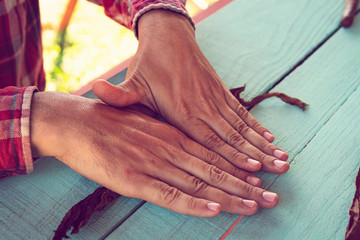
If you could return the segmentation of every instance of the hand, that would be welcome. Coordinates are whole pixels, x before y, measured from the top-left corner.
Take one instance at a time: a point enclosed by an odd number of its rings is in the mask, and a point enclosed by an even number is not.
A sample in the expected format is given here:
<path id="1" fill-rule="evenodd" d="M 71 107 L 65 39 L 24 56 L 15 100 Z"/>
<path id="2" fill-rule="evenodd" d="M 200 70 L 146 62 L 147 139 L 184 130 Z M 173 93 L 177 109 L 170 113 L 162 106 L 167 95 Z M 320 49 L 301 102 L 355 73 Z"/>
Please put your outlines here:
<path id="1" fill-rule="evenodd" d="M 175 128 L 129 108 L 121 110 L 113 108 L 98 101 L 62 93 L 48 92 L 34 93 L 32 104 L 31 119 L 31 140 L 33 152 L 41 156 L 54 156 L 82 175 L 118 193 L 129 197 L 140 198 L 158 205 L 180 213 L 204 217 L 211 217 L 217 215 L 221 210 L 233 213 L 250 215 L 255 213 L 259 207 L 270 208 L 276 206 L 278 199 L 277 195 L 244 182 L 248 177 L 258 179 L 250 174 L 235 168 L 224 159 L 191 140 Z M 212 164 L 217 163 L 223 170 Z"/>
<path id="2" fill-rule="evenodd" d="M 263 170 L 274 173 L 283 173 L 288 170 L 289 164 L 285 162 L 288 158 L 288 154 L 271 143 L 274 139 L 273 135 L 250 115 L 246 109 L 233 97 L 201 51 L 196 42 L 194 31 L 188 20 L 179 14 L 164 10 L 153 10 L 143 15 L 139 21 L 139 48 L 128 69 L 126 81 L 118 86 L 114 86 L 104 81 L 98 81 L 93 86 L 93 91 L 101 100 L 110 105 L 121 107 L 140 102 L 163 116 L 167 121 L 181 130 L 197 142 L 219 154 L 228 161 L 239 168 L 249 171 Z"/>

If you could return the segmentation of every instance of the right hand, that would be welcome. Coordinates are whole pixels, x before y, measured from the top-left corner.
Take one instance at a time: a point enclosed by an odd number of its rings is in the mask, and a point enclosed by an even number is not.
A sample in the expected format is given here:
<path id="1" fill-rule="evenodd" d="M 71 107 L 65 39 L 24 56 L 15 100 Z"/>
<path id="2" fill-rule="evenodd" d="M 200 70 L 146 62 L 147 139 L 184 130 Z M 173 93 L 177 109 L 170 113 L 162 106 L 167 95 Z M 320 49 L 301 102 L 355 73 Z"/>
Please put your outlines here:
<path id="1" fill-rule="evenodd" d="M 129 108 L 119 110 L 94 100 L 62 93 L 50 92 L 34 93 L 32 104 L 31 121 L 31 140 L 33 153 L 43 156 L 54 156 L 82 175 L 124 196 L 139 198 L 180 213 L 204 217 L 212 217 L 217 215 L 221 210 L 232 213 L 250 215 L 255 213 L 259 207 L 268 208 L 275 207 L 278 202 L 278 195 L 260 188 L 260 179 L 249 173 L 237 168 L 215 153 L 203 147 L 199 144 L 191 140 L 175 128 Z"/>
<path id="2" fill-rule="evenodd" d="M 205 147 L 219 154 L 230 163 L 246 171 L 255 171 L 260 170 L 280 174 L 287 172 L 290 165 L 286 162 L 288 154 L 272 143 L 274 136 L 249 113 L 229 91 L 202 52 L 196 41 L 194 29 L 186 18 L 180 14 L 164 10 L 152 10 L 141 16 L 138 23 L 139 41 L 139 47 L 128 68 L 125 81 L 116 86 L 104 81 L 98 81 L 93 84 L 93 91 L 98 98 L 109 105 L 116 107 L 122 107 L 137 103 L 141 103 L 160 115 L 168 122 Z"/>

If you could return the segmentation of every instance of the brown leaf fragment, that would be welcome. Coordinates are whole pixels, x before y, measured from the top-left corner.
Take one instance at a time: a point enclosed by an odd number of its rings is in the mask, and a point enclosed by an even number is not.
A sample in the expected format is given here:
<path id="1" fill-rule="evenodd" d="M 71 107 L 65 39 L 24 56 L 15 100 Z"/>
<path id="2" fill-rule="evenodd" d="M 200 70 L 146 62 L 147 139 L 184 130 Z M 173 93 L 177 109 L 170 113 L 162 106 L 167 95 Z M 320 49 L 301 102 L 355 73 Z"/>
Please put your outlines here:
<path id="1" fill-rule="evenodd" d="M 250 101 L 247 101 L 240 97 L 240 95 L 245 89 L 246 84 L 244 86 L 237 88 L 231 89 L 230 91 L 243 106 L 251 108 L 255 106 L 262 101 L 269 98 L 273 97 L 277 97 L 281 99 L 283 101 L 287 103 L 298 107 L 302 109 L 303 111 L 309 105 L 296 98 L 289 97 L 289 96 L 283 93 L 278 92 L 266 93 L 257 96 Z"/>
<path id="2" fill-rule="evenodd" d="M 81 228 L 87 223 L 93 213 L 97 211 L 100 211 L 114 200 L 120 197 L 120 195 L 104 187 L 98 188 L 91 194 L 84 199 L 79 202 L 70 209 L 66 214 L 62 220 L 55 233 L 53 240 L 60 240 L 64 238 L 69 238 L 66 233 L 72 228 L 71 234 L 77 234 Z M 245 84 L 243 87 L 235 88 L 230 90 L 233 95 L 238 99 L 243 106 L 248 107 L 253 107 L 262 101 L 268 98 L 273 97 L 277 97 L 289 104 L 294 105 L 304 110 L 305 110 L 307 104 L 303 102 L 298 99 L 290 97 L 282 93 L 277 92 L 261 94 L 250 101 L 247 101 L 240 97 L 240 95 L 245 89 Z"/>
<path id="3" fill-rule="evenodd" d="M 360 188 L 360 171 L 359 169 L 355 182 L 355 189 L 356 189 L 352 203 L 352 204 L 349 210 L 349 214 L 350 218 L 346 230 L 345 236 L 345 240 L 356 240 L 360 239 Z"/>
<path id="4" fill-rule="evenodd" d="M 66 214 L 62 220 L 55 233 L 53 240 L 60 240 L 64 238 L 69 238 L 66 233 L 72 228 L 71 234 L 76 234 L 79 232 L 80 228 L 84 226 L 88 221 L 93 213 L 97 211 L 100 211 L 114 200 L 120 197 L 120 195 L 104 187 L 99 187 L 91 194 L 84 199 L 79 202 L 70 209 Z"/>
<path id="5" fill-rule="evenodd" d="M 356 15 L 356 11 L 358 6 L 359 0 L 346 0 L 341 22 L 340 21 L 340 26 L 346 28 L 352 27 L 350 26 L 352 25 L 355 15 Z"/>

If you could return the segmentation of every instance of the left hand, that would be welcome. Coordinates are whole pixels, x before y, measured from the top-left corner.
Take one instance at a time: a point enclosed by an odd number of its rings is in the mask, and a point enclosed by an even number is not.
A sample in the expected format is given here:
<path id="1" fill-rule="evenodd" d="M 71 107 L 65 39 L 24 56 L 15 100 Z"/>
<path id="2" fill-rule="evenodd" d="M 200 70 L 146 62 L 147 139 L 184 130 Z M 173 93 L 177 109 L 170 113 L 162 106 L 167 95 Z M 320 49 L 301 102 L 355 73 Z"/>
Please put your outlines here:
<path id="1" fill-rule="evenodd" d="M 113 106 L 122 107 L 139 102 L 162 115 L 167 121 L 207 148 L 216 152 L 237 167 L 249 171 L 256 171 L 261 169 L 273 173 L 284 173 L 290 168 L 287 162 L 288 154 L 271 143 L 275 137 L 257 121 L 250 114 L 231 94 L 221 80 L 196 43 L 194 29 L 186 18 L 179 14 L 164 10 L 152 10 L 141 17 L 139 21 L 139 47 L 129 66 L 125 82 L 116 87 L 104 81 L 99 81 L 93 84 L 93 92 L 104 102 Z"/>

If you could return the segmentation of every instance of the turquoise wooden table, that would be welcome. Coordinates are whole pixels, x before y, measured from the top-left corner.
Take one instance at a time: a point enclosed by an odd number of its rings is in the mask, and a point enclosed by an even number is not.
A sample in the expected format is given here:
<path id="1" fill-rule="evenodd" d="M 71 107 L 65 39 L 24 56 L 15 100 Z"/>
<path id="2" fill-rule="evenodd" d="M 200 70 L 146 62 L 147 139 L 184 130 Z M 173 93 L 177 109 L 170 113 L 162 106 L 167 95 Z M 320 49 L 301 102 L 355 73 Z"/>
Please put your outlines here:
<path id="1" fill-rule="evenodd" d="M 141 200 L 122 197 L 103 211 L 95 214 L 78 235 L 71 236 L 72 239 L 218 239 L 324 239 L 343 239 L 348 219 L 348 210 L 355 191 L 353 182 L 359 168 L 360 146 L 360 16 L 351 29 L 338 28 L 344 2 L 339 0 L 299 0 L 295 1 L 279 0 L 235 0 L 197 25 L 197 39 L 203 51 L 227 86 L 231 88 L 248 84 L 244 97 L 248 99 L 268 91 L 280 91 L 309 103 L 309 108 L 304 112 L 277 99 L 269 99 L 252 109 L 251 113 L 275 134 L 277 145 L 289 152 L 291 167 L 288 173 L 281 176 L 260 172 L 264 188 L 279 193 L 280 199 L 277 208 L 260 210 L 257 214 L 248 217 L 225 213 L 213 218 L 199 218 L 178 214 Z M 17 176 L 0 180 L 0 239 L 50 239 L 65 213 L 75 204 L 99 186 L 83 177 L 53 158 L 41 158 L 35 166 L 35 171 L 28 176 Z M 115 83 L 121 82 L 125 76 L 125 70 L 108 80 Z M 93 97 L 91 91 L 85 96 Z"/>

